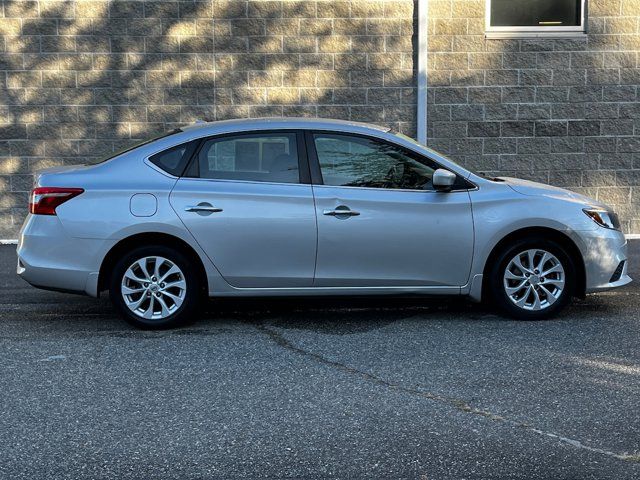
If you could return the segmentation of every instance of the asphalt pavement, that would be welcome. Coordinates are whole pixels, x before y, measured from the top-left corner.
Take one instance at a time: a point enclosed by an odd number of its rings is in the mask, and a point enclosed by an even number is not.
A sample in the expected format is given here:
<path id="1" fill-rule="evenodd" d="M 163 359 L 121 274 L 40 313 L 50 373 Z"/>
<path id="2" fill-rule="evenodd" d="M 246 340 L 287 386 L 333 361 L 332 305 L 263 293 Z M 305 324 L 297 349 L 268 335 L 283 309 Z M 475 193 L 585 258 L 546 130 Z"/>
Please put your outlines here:
<path id="1" fill-rule="evenodd" d="M 211 301 L 201 321 L 188 328 L 161 332 L 136 331 L 119 319 L 107 300 L 43 291 L 30 287 L 15 275 L 15 246 L 1 246 L 0 257 L 0 478 L 23 479 L 383 478 L 450 479 L 640 479 L 640 284 L 578 300 L 557 319 L 541 322 L 520 322 L 503 319 L 487 308 L 459 300 L 395 299 L 240 300 Z M 640 280 L 640 242 L 632 242 L 631 274 Z"/>

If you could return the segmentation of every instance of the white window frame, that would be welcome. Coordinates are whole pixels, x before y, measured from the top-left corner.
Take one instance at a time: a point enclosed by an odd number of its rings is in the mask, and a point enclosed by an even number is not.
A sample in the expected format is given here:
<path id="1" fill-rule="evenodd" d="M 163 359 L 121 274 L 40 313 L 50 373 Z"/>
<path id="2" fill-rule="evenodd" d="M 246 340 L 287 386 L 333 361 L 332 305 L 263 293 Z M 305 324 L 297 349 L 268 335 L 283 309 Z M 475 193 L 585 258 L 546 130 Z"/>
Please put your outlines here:
<path id="1" fill-rule="evenodd" d="M 586 0 L 581 0 L 581 24 L 577 26 L 547 26 L 543 27 L 531 26 L 491 26 L 491 16 L 492 0 L 486 0 L 485 13 L 485 30 L 487 38 L 526 38 L 530 37 L 534 38 L 541 37 L 566 37 L 581 36 L 586 33 Z"/>

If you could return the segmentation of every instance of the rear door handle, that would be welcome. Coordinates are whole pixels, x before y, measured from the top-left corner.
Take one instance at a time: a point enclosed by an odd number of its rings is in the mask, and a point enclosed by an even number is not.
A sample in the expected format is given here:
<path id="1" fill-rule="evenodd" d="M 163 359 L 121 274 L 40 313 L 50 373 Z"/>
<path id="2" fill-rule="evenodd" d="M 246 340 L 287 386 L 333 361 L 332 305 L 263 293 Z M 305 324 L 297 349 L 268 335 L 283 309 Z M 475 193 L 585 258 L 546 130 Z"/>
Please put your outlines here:
<path id="1" fill-rule="evenodd" d="M 187 212 L 193 212 L 207 214 L 220 212 L 224 209 L 215 207 L 208 203 L 203 203 L 193 206 L 188 206 L 183 209 Z"/>
<path id="2" fill-rule="evenodd" d="M 357 216 L 361 213 L 350 209 L 346 206 L 339 206 L 332 210 L 324 210 L 323 215 L 339 217 Z"/>

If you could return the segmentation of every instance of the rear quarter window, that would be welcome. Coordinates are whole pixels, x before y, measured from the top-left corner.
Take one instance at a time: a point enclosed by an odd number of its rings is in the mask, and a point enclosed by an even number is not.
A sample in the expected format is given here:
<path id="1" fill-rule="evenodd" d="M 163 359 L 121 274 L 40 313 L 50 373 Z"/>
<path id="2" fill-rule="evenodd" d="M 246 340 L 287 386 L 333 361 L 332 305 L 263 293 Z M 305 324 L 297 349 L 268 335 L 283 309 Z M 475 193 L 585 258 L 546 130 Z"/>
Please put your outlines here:
<path id="1" fill-rule="evenodd" d="M 187 143 L 175 146 L 161 152 L 155 154 L 149 157 L 149 161 L 165 172 L 175 176 L 182 176 L 183 173 L 190 158 L 194 151 L 196 142 L 192 141 Z"/>

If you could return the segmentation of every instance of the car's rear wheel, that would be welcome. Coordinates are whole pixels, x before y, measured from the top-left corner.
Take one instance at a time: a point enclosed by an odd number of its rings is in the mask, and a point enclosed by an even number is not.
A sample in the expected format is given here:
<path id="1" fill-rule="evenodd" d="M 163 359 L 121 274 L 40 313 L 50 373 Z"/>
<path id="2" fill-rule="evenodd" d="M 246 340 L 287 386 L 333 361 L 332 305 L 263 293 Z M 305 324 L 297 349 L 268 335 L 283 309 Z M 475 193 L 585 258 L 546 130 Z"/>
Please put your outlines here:
<path id="1" fill-rule="evenodd" d="M 565 307 L 572 297 L 575 286 L 575 269 L 572 259 L 563 246 L 556 242 L 542 238 L 522 239 L 503 250 L 497 257 L 490 274 L 490 292 L 496 306 L 509 317 L 525 320 L 539 320 L 552 317 Z"/>
<path id="2" fill-rule="evenodd" d="M 113 270 L 110 285 L 110 297 L 115 306 L 126 321 L 139 328 L 152 329 L 170 328 L 186 324 L 194 320 L 199 306 L 201 287 L 197 273 L 190 266 L 189 260 L 182 252 L 158 245 L 137 248 L 123 256 L 116 264 Z"/>

